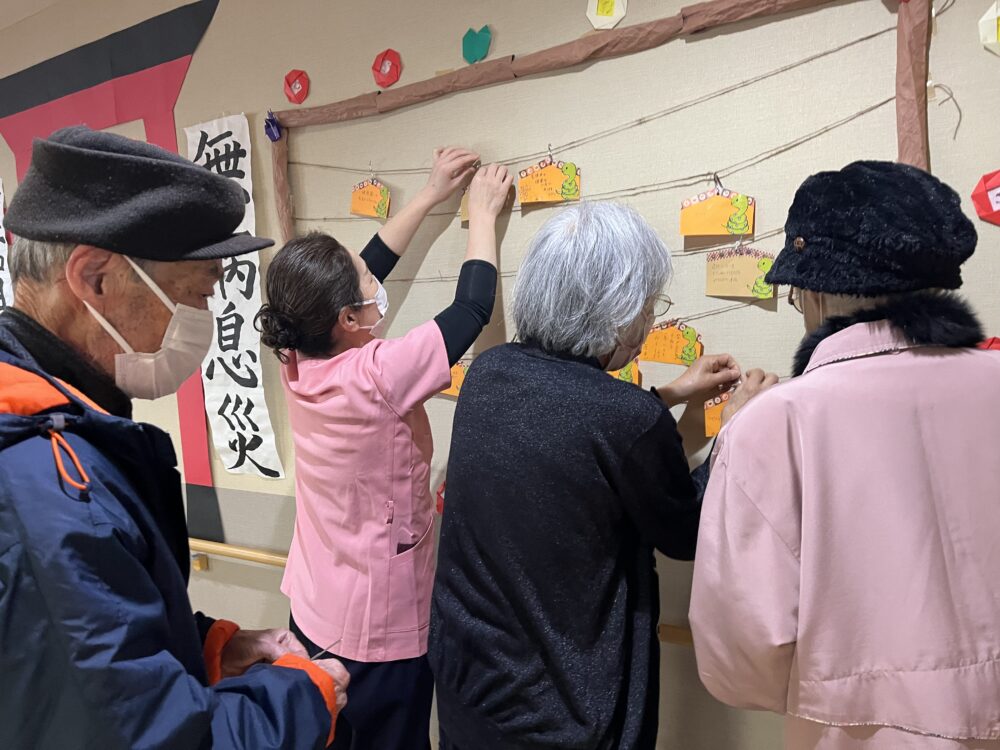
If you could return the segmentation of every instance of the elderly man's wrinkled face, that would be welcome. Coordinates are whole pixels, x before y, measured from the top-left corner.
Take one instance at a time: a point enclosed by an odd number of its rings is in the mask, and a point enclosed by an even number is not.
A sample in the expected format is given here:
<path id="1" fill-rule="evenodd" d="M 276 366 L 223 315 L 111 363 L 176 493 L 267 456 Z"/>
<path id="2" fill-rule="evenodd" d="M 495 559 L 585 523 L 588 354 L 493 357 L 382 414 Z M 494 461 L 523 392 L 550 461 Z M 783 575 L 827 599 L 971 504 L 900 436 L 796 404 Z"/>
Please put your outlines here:
<path id="1" fill-rule="evenodd" d="M 160 348 L 163 337 L 171 318 L 172 313 L 126 262 L 119 281 L 121 285 L 120 310 L 109 310 L 108 318 L 136 352 L 155 352 Z M 157 262 L 144 264 L 146 272 L 174 304 L 183 305 L 201 310 L 208 309 L 208 302 L 222 273 L 222 262 L 218 260 L 201 261 Z"/>

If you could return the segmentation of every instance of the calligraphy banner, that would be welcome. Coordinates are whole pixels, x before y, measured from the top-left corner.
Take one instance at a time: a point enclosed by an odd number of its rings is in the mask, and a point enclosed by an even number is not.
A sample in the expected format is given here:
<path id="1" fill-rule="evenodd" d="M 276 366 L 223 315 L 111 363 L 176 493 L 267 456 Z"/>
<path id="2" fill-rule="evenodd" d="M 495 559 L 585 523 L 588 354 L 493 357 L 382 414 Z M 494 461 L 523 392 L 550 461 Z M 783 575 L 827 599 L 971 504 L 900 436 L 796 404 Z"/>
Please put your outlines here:
<path id="1" fill-rule="evenodd" d="M 8 266 L 8 243 L 3 221 L 5 208 L 5 203 L 2 179 L 0 179 L 0 309 L 12 305 L 13 301 L 13 295 L 11 279 Z"/>
<path id="2" fill-rule="evenodd" d="M 252 323 L 261 303 L 259 253 L 223 260 L 223 276 L 209 304 L 215 317 L 215 340 L 202 369 L 206 408 L 215 448 L 228 472 L 278 478 L 284 476 L 264 395 L 260 357 L 260 335 Z M 255 234 L 255 214 L 252 196 L 250 132 L 246 116 L 239 114 L 185 128 L 190 159 L 212 171 L 235 180 L 242 188 L 247 205 L 246 216 L 236 231 Z"/>

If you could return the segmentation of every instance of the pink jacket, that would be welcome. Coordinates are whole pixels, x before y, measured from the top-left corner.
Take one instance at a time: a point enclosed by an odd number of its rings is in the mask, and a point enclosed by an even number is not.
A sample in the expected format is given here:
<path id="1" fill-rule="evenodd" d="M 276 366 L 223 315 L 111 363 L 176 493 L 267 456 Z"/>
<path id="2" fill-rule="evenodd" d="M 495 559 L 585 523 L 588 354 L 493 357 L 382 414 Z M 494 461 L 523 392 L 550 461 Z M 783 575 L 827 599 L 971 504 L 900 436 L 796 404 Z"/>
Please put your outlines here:
<path id="1" fill-rule="evenodd" d="M 282 371 L 296 453 L 296 524 L 282 587 L 290 599 L 293 618 L 306 636 L 321 649 L 341 638 L 331 652 L 358 661 L 379 662 L 412 658 L 426 653 L 435 559 L 430 472 L 433 438 L 422 402 L 451 384 L 450 369 L 442 333 L 432 320 L 399 339 L 377 340 L 329 359 L 299 359 L 292 352 Z"/>
<path id="2" fill-rule="evenodd" d="M 833 750 L 1000 748 L 1000 427 L 1000 354 L 975 349 L 914 348 L 886 321 L 856 324 L 820 342 L 804 375 L 758 396 L 729 423 L 720 436 L 703 508 L 690 612 L 700 676 L 710 693 L 727 704 L 787 714 L 787 747 Z"/>

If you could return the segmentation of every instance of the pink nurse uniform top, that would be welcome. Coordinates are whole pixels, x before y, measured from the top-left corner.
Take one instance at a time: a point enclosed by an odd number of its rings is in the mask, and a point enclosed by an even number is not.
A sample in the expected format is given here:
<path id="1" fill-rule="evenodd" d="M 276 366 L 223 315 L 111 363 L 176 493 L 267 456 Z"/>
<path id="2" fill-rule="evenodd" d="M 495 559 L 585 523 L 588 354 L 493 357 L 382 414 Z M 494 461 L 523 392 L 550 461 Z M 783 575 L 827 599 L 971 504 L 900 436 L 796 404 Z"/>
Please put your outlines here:
<path id="1" fill-rule="evenodd" d="M 399 339 L 373 341 L 329 359 L 308 359 L 290 352 L 282 370 L 296 455 L 296 524 L 281 590 L 291 599 L 292 615 L 304 634 L 321 648 L 341 639 L 331 652 L 354 661 L 379 662 L 405 659 L 425 655 L 435 560 L 430 472 L 432 436 L 423 401 L 450 385 L 450 369 L 443 336 L 432 320 Z"/>

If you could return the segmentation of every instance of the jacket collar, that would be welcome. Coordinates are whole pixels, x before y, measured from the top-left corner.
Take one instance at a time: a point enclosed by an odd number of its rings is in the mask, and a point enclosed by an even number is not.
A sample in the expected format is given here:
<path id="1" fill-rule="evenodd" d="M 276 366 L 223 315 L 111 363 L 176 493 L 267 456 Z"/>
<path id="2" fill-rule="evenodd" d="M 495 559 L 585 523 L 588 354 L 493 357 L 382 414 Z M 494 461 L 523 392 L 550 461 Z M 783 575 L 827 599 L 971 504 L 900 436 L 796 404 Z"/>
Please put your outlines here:
<path id="1" fill-rule="evenodd" d="M 18 359 L 35 365 L 40 370 L 68 384 L 85 394 L 108 412 L 123 418 L 132 418 L 132 406 L 130 398 L 118 388 L 113 379 L 101 372 L 82 355 L 26 314 L 13 308 L 6 308 L 0 315 L 0 350 L 5 351 Z"/>
<path id="2" fill-rule="evenodd" d="M 795 357 L 793 373 L 796 377 L 829 363 L 923 347 L 969 347 L 978 345 L 984 338 L 983 329 L 975 314 L 966 302 L 953 293 L 921 292 L 896 299 L 876 308 L 859 311 L 856 315 L 830 318 L 818 329 L 804 339 Z"/>

